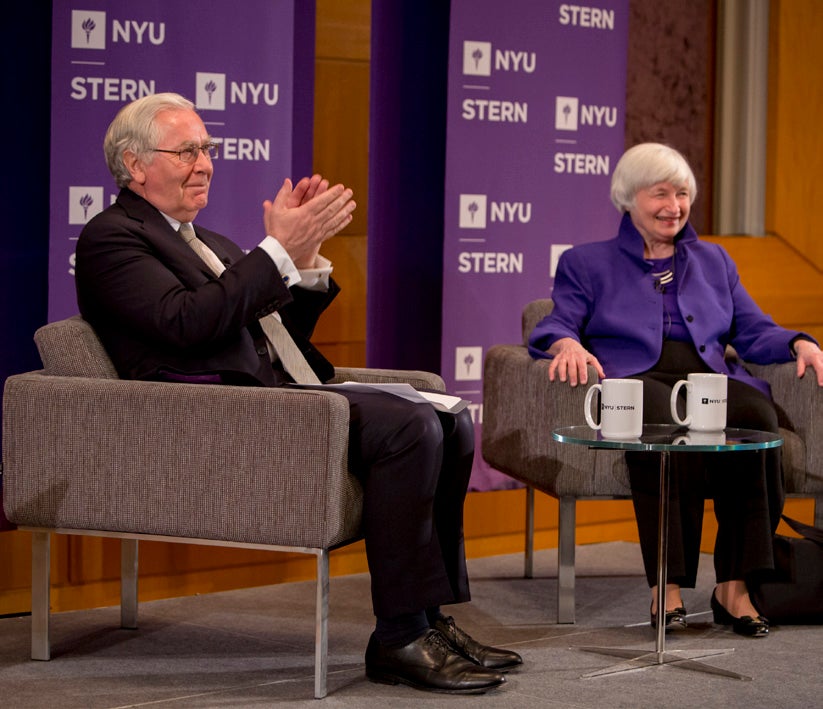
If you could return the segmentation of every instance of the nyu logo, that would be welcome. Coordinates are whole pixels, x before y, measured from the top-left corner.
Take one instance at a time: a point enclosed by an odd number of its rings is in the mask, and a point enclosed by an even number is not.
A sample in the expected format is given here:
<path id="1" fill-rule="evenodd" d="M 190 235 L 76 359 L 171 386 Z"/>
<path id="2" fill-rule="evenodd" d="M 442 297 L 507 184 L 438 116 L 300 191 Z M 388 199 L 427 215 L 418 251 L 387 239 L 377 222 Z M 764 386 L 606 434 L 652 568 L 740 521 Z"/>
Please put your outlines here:
<path id="1" fill-rule="evenodd" d="M 508 50 L 492 50 L 491 42 L 463 41 L 463 75 L 491 76 L 493 59 L 495 71 L 507 71 L 533 73 L 536 67 L 536 54 L 531 52 Z"/>
<path id="2" fill-rule="evenodd" d="M 104 206 L 104 189 L 100 186 L 69 186 L 69 198 L 68 223 L 71 225 L 85 225 L 88 220 L 103 210 Z"/>
<path id="3" fill-rule="evenodd" d="M 198 109 L 225 110 L 227 98 L 230 104 L 275 106 L 279 101 L 279 85 L 260 82 L 227 82 L 225 73 L 216 73 L 196 72 L 196 95 L 195 102 Z"/>
<path id="4" fill-rule="evenodd" d="M 457 347 L 455 351 L 455 375 L 454 377 L 456 381 L 481 380 L 482 376 L 482 347 Z"/>
<path id="5" fill-rule="evenodd" d="M 197 72 L 195 80 L 196 84 L 195 99 L 197 109 L 221 110 L 225 110 L 226 100 L 226 76 L 222 73 L 211 73 Z"/>
<path id="6" fill-rule="evenodd" d="M 73 10 L 71 26 L 71 49 L 87 49 L 106 50 L 106 12 L 97 11 Z M 147 42 L 157 46 L 162 45 L 165 41 L 165 23 L 156 23 L 147 21 L 125 20 L 112 20 L 112 43 L 116 42 L 143 44 Z"/>
<path id="7" fill-rule="evenodd" d="M 617 107 L 587 105 L 579 106 L 579 98 L 558 96 L 556 100 L 555 117 L 555 130 L 576 131 L 578 127 L 588 125 L 600 127 L 615 127 L 617 123 Z"/>
<path id="8" fill-rule="evenodd" d="M 491 201 L 487 211 L 488 200 L 486 195 L 478 194 L 461 194 L 459 205 L 459 227 L 466 229 L 485 229 L 487 224 L 487 215 L 489 221 L 493 223 L 529 223 L 531 219 L 532 205 L 528 202 Z"/>
<path id="9" fill-rule="evenodd" d="M 71 26 L 71 49 L 89 49 L 104 50 L 106 46 L 106 11 L 95 11 L 73 10 Z"/>
<path id="10" fill-rule="evenodd" d="M 478 194 L 461 194 L 459 198 L 459 227 L 462 229 L 486 229 L 487 198 L 486 195 Z"/>

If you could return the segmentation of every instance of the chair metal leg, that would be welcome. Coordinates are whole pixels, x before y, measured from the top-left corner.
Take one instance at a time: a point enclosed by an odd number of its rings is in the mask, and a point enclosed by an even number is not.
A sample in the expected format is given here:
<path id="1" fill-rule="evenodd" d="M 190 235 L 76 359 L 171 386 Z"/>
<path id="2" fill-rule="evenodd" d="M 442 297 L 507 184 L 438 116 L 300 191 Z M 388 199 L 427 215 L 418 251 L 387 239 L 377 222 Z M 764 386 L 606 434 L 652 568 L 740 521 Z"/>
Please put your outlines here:
<path id="1" fill-rule="evenodd" d="M 138 546 L 139 542 L 135 539 L 121 539 L 121 628 L 134 629 L 138 628 L 138 575 L 139 567 Z"/>
<path id="2" fill-rule="evenodd" d="M 558 623 L 575 623 L 575 532 L 576 498 L 569 496 L 560 496 L 559 503 L 558 555 L 557 609 Z"/>
<path id="3" fill-rule="evenodd" d="M 814 521 L 813 523 L 815 527 L 823 529 L 823 496 L 817 496 L 812 498 L 814 506 Z"/>
<path id="4" fill-rule="evenodd" d="M 526 490 L 526 508 L 525 531 L 525 543 L 524 578 L 533 578 L 534 574 L 534 534 L 535 518 L 534 514 L 535 498 L 535 491 L 533 487 L 527 485 Z"/>
<path id="5" fill-rule="evenodd" d="M 36 531 L 32 533 L 32 563 L 31 598 L 31 659 L 50 661 L 49 617 L 50 613 L 50 532 Z"/>
<path id="6" fill-rule="evenodd" d="M 322 548 L 317 555 L 316 611 L 315 681 L 315 699 L 323 699 L 327 694 L 328 642 L 329 590 L 329 552 Z"/>

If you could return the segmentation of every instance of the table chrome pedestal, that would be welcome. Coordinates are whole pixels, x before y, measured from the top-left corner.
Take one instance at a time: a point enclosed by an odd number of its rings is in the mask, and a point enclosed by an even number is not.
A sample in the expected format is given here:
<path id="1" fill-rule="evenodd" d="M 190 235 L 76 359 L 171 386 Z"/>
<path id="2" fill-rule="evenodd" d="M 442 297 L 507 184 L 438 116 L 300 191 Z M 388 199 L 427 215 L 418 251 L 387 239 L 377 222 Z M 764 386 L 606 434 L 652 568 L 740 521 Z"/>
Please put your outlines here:
<path id="1" fill-rule="evenodd" d="M 671 425 L 645 425 L 640 438 L 628 440 L 605 439 L 599 432 L 587 426 L 575 426 L 560 428 L 552 432 L 552 438 L 561 443 L 584 445 L 590 448 L 651 452 L 657 452 L 660 457 L 660 489 L 658 515 L 657 594 L 658 619 L 662 621 L 657 623 L 654 651 L 646 651 L 636 648 L 619 648 L 584 646 L 577 649 L 621 658 L 625 661 L 597 671 L 584 674 L 581 678 L 591 678 L 663 665 L 667 665 L 743 680 L 751 680 L 748 676 L 715 667 L 696 660 L 734 652 L 733 648 L 718 650 L 665 650 L 665 594 L 667 575 L 669 487 L 670 475 L 669 456 L 671 452 L 724 452 L 762 450 L 781 446 L 783 442 L 780 435 L 752 430 L 728 428 L 713 440 L 711 436 L 702 436 L 699 443 L 692 442 L 687 428 Z"/>

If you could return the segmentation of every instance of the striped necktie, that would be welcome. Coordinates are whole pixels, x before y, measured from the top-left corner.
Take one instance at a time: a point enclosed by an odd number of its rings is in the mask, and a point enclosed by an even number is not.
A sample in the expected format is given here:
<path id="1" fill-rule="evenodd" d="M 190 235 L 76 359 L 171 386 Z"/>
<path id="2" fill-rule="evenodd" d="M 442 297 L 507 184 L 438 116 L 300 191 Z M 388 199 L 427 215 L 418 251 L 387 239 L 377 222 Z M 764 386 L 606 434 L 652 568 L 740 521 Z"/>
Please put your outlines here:
<path id="1" fill-rule="evenodd" d="M 317 384 L 321 383 L 278 316 L 274 312 L 260 319 L 261 326 L 271 347 L 279 358 L 284 368 L 295 381 L 300 384 Z M 215 253 L 196 236 L 191 223 L 182 223 L 179 229 L 180 234 L 184 240 L 211 269 L 218 277 L 224 272 L 225 266 Z"/>

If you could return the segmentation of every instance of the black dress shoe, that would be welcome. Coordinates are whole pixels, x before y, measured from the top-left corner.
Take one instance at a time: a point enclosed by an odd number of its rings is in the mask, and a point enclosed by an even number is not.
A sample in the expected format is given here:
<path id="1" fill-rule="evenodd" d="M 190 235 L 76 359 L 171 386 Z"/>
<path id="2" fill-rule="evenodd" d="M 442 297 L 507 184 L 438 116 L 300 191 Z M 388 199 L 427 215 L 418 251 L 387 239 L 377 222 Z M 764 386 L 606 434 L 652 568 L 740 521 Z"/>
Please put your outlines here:
<path id="1" fill-rule="evenodd" d="M 505 671 L 522 664 L 522 659 L 520 655 L 512 651 L 497 648 L 484 645 L 476 641 L 456 625 L 452 617 L 445 617 L 434 622 L 433 627 L 443 635 L 454 650 L 463 657 L 484 668 Z"/>
<path id="2" fill-rule="evenodd" d="M 713 619 L 716 624 L 725 625 L 731 625 L 734 632 L 740 635 L 751 637 L 764 637 L 768 635 L 769 631 L 769 622 L 767 618 L 759 615 L 755 618 L 751 616 L 734 617 L 722 605 L 717 598 L 716 589 L 713 592 L 710 603 L 713 614 Z"/>
<path id="3" fill-rule="evenodd" d="M 681 606 L 665 613 L 665 632 L 684 629 L 687 627 L 686 617 L 687 613 L 686 608 Z M 650 610 L 651 626 L 654 630 L 657 628 L 657 614 Z"/>
<path id="4" fill-rule="evenodd" d="M 499 686 L 505 682 L 505 676 L 498 672 L 480 667 L 455 652 L 440 632 L 430 628 L 423 636 L 400 648 L 389 648 L 382 645 L 372 633 L 366 652 L 366 675 L 370 680 L 387 684 L 405 684 L 418 689 L 437 692 L 463 694 L 480 694 Z"/>

